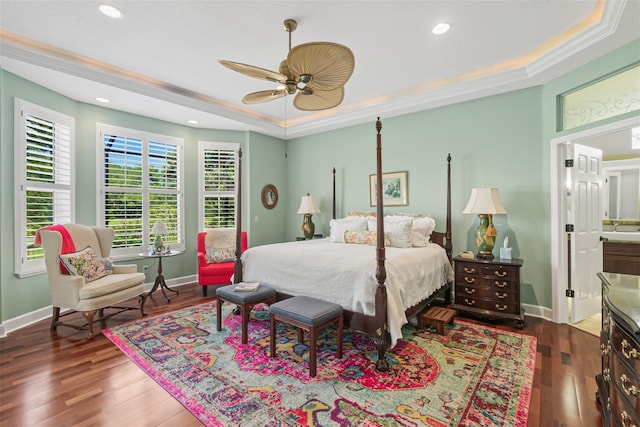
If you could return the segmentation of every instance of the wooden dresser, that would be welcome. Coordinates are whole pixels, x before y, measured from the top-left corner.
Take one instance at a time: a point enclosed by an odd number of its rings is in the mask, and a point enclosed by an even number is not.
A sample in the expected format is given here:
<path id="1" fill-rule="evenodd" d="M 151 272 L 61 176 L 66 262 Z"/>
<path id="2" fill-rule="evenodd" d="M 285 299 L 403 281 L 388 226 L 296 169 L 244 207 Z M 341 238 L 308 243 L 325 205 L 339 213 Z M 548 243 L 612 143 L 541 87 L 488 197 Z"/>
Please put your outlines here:
<path id="1" fill-rule="evenodd" d="M 482 317 L 514 319 L 518 328 L 524 328 L 524 311 L 520 303 L 520 269 L 523 264 L 523 259 L 499 260 L 501 259 L 487 260 L 472 258 L 465 258 L 458 256 L 454 258 L 455 270 L 455 285 L 454 290 L 455 298 L 452 307 L 459 311 L 468 312 Z"/>
<path id="2" fill-rule="evenodd" d="M 596 396 L 601 406 L 603 426 L 640 426 L 640 276 L 611 273 L 598 273 L 602 283 L 602 325 L 600 345 L 602 363 L 601 372 L 596 377 L 598 388 Z"/>

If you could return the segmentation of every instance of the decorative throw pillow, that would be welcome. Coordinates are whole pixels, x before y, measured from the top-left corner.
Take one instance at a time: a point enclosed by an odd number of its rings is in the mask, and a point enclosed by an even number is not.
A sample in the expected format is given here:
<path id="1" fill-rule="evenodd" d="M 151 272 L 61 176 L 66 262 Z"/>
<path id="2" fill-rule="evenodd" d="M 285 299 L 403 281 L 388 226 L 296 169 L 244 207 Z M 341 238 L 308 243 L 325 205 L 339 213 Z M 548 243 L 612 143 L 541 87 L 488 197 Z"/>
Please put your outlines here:
<path id="1" fill-rule="evenodd" d="M 345 243 L 354 244 L 363 244 L 377 246 L 377 232 L 368 230 L 362 231 L 358 231 L 346 230 L 344 234 L 344 239 Z M 388 245 L 389 243 L 388 239 L 385 236 L 385 245 Z"/>
<path id="2" fill-rule="evenodd" d="M 412 247 L 423 247 L 428 245 L 430 241 L 431 234 L 435 228 L 435 219 L 428 217 L 422 218 L 414 218 L 412 223 L 411 236 Z"/>
<path id="3" fill-rule="evenodd" d="M 396 216 L 390 217 L 388 216 L 384 218 L 384 225 L 385 237 L 389 242 L 389 246 L 401 248 L 409 248 L 412 246 L 411 241 L 411 234 L 412 218 Z M 370 219 L 368 222 L 368 229 L 372 231 L 377 231 L 377 224 L 375 219 Z"/>
<path id="4" fill-rule="evenodd" d="M 105 271 L 104 266 L 101 260 L 89 246 L 88 246 L 80 251 L 72 253 L 59 255 L 60 259 L 71 275 L 82 275 L 87 283 L 108 275 L 109 273 Z"/>
<path id="5" fill-rule="evenodd" d="M 109 274 L 111 274 L 113 271 L 113 262 L 111 258 L 107 257 L 101 259 L 101 264 L 102 262 L 105 271 Z"/>
<path id="6" fill-rule="evenodd" d="M 216 263 L 231 262 L 236 260 L 235 248 L 222 248 L 206 247 L 207 263 Z"/>
<path id="7" fill-rule="evenodd" d="M 346 230 L 357 231 L 366 231 L 367 227 L 367 219 L 363 217 L 348 217 L 341 219 L 332 219 L 330 222 L 330 234 L 329 241 L 336 243 L 344 243 L 344 233 Z"/>

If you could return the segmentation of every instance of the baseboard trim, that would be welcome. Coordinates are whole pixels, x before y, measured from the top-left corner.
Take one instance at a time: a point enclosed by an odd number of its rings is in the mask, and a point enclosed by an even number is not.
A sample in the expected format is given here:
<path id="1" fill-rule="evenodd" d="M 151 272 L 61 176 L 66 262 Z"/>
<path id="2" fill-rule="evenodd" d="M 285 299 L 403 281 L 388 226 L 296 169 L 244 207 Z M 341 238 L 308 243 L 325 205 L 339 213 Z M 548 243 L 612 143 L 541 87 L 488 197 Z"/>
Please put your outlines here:
<path id="1" fill-rule="evenodd" d="M 0 324 L 0 338 L 6 337 L 9 334 L 37 322 L 51 318 L 53 306 L 51 305 L 30 312 L 7 320 Z M 187 276 L 166 280 L 166 284 L 171 287 L 179 287 L 197 282 L 197 275 Z M 150 291 L 154 283 L 144 283 L 145 291 Z M 69 310 L 62 310 L 64 312 Z"/>

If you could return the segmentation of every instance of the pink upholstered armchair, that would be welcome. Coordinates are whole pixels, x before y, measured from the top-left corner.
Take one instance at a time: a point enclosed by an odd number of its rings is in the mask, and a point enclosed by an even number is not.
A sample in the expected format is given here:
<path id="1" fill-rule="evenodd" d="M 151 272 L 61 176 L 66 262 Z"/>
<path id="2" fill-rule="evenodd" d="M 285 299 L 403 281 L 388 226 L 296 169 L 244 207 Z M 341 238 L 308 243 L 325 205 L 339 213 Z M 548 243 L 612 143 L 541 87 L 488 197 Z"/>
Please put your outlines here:
<path id="1" fill-rule="evenodd" d="M 207 286 L 212 285 L 227 285 L 231 283 L 231 278 L 234 272 L 235 261 L 223 262 L 214 262 L 208 263 L 205 242 L 207 231 L 202 231 L 197 233 L 198 278 L 198 282 L 203 288 L 203 296 L 207 296 Z M 247 248 L 247 234 L 244 230 L 241 234 L 241 246 L 243 253 Z"/>

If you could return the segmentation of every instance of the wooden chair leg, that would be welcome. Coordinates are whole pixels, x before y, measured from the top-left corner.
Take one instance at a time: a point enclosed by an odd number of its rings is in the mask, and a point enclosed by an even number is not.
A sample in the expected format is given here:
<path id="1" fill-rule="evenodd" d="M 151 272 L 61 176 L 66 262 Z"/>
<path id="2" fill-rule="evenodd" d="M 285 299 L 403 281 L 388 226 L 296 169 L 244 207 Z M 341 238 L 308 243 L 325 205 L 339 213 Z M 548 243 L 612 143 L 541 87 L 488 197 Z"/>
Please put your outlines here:
<path id="1" fill-rule="evenodd" d="M 303 329 L 298 327 L 297 330 L 298 339 L 298 343 L 303 344 L 304 342 L 304 331 Z"/>
<path id="2" fill-rule="evenodd" d="M 146 316 L 146 314 L 144 310 L 144 307 L 147 297 L 148 299 L 149 293 L 145 292 L 139 296 L 141 317 L 142 316 Z"/>
<path id="3" fill-rule="evenodd" d="M 92 311 L 82 312 L 82 313 L 86 320 L 89 333 L 88 334 L 88 339 L 92 339 L 94 336 L 93 323 L 94 317 L 98 310 L 90 310 Z"/>
<path id="4" fill-rule="evenodd" d="M 60 317 L 60 307 L 53 307 L 52 319 L 50 327 L 50 331 L 51 329 L 53 331 L 57 329 L 58 322 Z"/>

